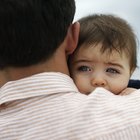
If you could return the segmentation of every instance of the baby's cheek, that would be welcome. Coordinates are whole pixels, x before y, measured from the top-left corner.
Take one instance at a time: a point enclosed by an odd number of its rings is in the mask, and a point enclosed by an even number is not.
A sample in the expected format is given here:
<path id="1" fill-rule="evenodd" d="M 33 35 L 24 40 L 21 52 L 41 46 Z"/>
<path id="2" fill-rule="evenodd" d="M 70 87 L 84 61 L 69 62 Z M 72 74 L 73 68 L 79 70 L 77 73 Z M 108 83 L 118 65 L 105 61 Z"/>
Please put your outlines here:
<path id="1" fill-rule="evenodd" d="M 110 91 L 115 94 L 117 95 L 121 93 L 120 92 L 126 88 L 127 87 L 127 83 L 121 82 L 119 82 L 111 86 L 111 90 Z"/>
<path id="2" fill-rule="evenodd" d="M 80 92 L 85 94 L 89 92 L 90 90 L 90 86 L 88 81 L 84 80 L 76 80 L 75 83 Z"/>

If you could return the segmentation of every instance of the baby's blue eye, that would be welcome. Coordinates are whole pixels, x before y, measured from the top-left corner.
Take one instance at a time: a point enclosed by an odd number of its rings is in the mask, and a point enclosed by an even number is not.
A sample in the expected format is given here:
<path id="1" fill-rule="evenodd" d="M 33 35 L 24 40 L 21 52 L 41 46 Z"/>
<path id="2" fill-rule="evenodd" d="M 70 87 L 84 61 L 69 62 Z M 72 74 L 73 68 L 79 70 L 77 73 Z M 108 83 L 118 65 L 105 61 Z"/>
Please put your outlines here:
<path id="1" fill-rule="evenodd" d="M 86 66 L 80 66 L 78 69 L 78 71 L 82 71 L 86 72 L 87 71 L 91 71 L 91 68 L 90 68 Z"/>
<path id="2" fill-rule="evenodd" d="M 109 68 L 105 71 L 113 74 L 118 74 L 119 72 L 119 71 L 113 68 Z"/>

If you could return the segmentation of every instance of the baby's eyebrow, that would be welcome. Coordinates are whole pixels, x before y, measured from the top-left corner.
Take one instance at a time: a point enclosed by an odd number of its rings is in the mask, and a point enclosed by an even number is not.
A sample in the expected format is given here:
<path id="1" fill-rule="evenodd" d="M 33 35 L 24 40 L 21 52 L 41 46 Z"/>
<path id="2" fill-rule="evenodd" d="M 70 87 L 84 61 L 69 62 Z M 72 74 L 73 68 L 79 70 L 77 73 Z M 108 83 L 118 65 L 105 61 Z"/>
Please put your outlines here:
<path id="1" fill-rule="evenodd" d="M 119 64 L 121 63 L 112 62 L 109 62 L 105 64 L 116 66 L 122 68 L 124 68 L 123 65 Z"/>

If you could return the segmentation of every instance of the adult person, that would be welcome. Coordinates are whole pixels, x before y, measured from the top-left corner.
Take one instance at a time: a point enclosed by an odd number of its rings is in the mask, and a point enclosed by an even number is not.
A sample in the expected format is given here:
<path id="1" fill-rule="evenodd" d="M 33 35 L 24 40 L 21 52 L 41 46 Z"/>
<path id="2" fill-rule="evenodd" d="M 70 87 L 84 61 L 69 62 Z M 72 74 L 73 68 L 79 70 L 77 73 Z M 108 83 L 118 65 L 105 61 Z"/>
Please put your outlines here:
<path id="1" fill-rule="evenodd" d="M 79 29 L 79 23 L 72 23 L 75 10 L 75 4 L 74 0 L 0 0 L 0 7 L 0 69 L 1 67 L 0 76 L 1 81 L 0 98 L 0 139 L 3 140 L 23 139 L 30 140 L 34 139 L 41 140 L 88 140 L 92 139 L 101 140 L 128 140 L 132 139 L 139 140 L 140 136 L 140 97 L 139 90 L 132 94 L 125 96 L 117 96 L 102 88 L 98 88 L 92 93 L 89 96 L 79 93 L 71 78 L 70 79 L 67 63 L 67 56 L 73 52 L 77 45 Z"/>

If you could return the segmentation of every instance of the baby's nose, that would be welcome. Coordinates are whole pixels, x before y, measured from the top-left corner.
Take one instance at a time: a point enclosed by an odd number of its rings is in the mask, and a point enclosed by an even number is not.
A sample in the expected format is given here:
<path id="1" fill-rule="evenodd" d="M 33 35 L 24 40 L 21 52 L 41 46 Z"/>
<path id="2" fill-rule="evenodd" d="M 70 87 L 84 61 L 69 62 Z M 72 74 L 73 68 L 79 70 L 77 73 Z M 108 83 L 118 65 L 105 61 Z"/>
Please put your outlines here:
<path id="1" fill-rule="evenodd" d="M 97 76 L 99 77 L 94 77 L 91 81 L 92 86 L 97 87 L 105 87 L 106 85 L 106 80 L 101 77 Z"/>

